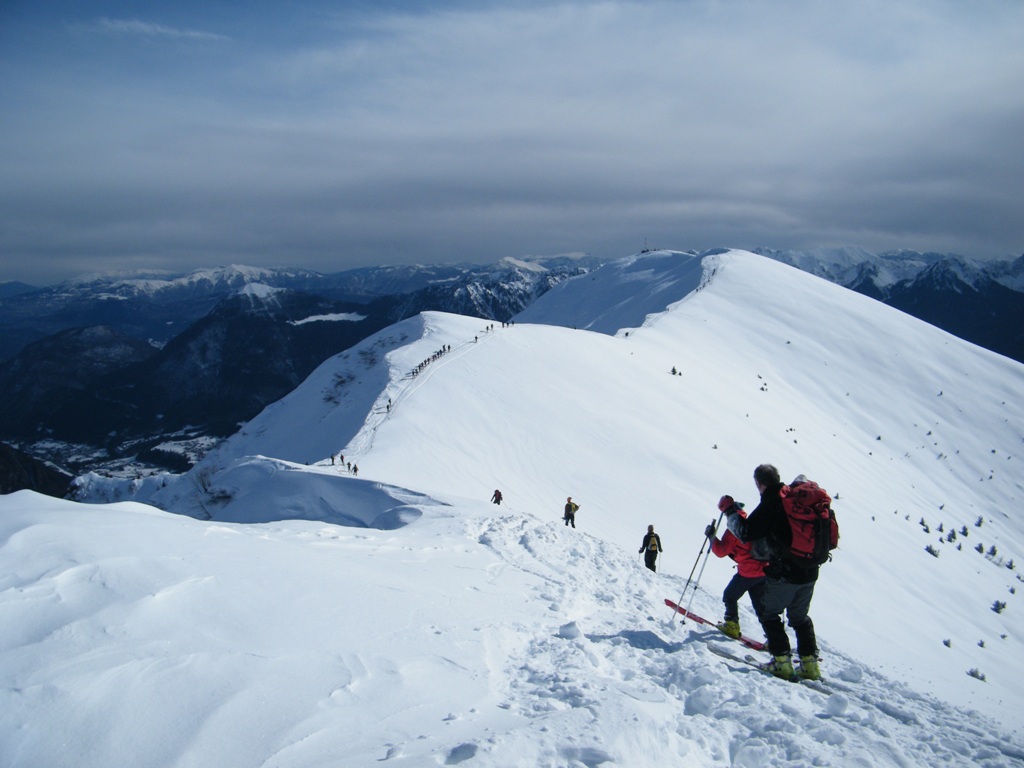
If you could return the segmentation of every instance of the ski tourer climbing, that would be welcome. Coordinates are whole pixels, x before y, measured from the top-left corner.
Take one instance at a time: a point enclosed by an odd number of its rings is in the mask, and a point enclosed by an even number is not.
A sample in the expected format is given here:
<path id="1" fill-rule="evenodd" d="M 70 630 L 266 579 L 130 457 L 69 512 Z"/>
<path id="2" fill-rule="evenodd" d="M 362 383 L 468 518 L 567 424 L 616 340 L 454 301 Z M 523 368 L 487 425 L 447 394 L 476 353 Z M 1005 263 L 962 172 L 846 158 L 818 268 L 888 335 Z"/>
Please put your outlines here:
<path id="1" fill-rule="evenodd" d="M 496 489 L 492 495 L 491 502 L 497 505 L 501 504 L 503 497 L 500 490 Z"/>
<path id="2" fill-rule="evenodd" d="M 755 614 L 760 616 L 765 585 L 764 561 L 756 558 L 749 543 L 740 541 L 731 531 L 726 530 L 721 539 L 717 538 L 715 525 L 711 523 L 705 528 L 705 536 L 710 540 L 711 550 L 718 558 L 728 557 L 735 562 L 737 570 L 723 592 L 724 613 L 723 622 L 717 626 L 723 632 L 733 638 L 739 638 L 741 634 L 738 602 L 744 594 L 749 594 Z M 745 518 L 746 514 L 741 508 L 737 514 Z"/>
<path id="3" fill-rule="evenodd" d="M 811 680 L 820 678 L 815 631 L 809 611 L 819 570 L 817 563 L 799 562 L 789 556 L 793 535 L 783 498 L 791 489 L 781 482 L 778 470 L 770 464 L 761 464 L 754 470 L 753 479 L 760 495 L 760 504 L 745 518 L 739 514 L 740 509 L 731 495 L 722 496 L 718 508 L 727 516 L 728 528 L 741 542 L 766 542 L 771 556 L 764 570 L 766 575 L 760 620 L 772 658 L 767 669 L 778 677 L 791 678 L 797 675 Z M 791 644 L 782 620 L 783 611 L 787 614 L 788 621 L 796 636 L 800 667 L 794 671 L 791 656 Z"/>

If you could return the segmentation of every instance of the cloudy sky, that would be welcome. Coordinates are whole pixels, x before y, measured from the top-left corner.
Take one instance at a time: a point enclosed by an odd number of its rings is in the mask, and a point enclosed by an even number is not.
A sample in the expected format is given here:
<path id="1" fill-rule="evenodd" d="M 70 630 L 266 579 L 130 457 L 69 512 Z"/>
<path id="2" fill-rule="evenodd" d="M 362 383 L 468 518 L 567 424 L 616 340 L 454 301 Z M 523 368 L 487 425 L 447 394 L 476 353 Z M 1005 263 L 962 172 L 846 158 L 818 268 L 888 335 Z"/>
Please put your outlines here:
<path id="1" fill-rule="evenodd" d="M 861 0 L 849 4 L 802 0 L 672 0 L 664 2 L 522 2 L 381 0 L 310 2 L 4 0 L 0 10 L 0 279 L 45 284 L 90 271 L 144 268 L 181 270 L 222 264 L 295 265 L 326 272 L 379 263 L 485 262 L 508 256 L 586 252 L 614 259 L 648 247 L 908 248 L 994 257 L 1024 254 L 1024 2 L 1017 0 Z"/>

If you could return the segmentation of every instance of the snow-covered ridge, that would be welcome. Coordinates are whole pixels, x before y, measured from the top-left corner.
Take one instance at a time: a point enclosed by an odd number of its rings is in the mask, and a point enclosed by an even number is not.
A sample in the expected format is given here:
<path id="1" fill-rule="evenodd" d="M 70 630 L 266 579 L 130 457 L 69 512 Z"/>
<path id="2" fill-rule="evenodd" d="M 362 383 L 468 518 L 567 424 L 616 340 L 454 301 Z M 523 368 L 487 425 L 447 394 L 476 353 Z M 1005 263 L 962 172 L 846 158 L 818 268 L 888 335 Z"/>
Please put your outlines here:
<path id="1" fill-rule="evenodd" d="M 872 281 L 878 288 L 886 289 L 901 281 L 914 280 L 933 268 L 940 267 L 955 275 L 966 285 L 976 286 L 989 278 L 1015 291 L 1024 291 L 1024 258 L 993 260 L 974 259 L 954 254 L 921 253 L 907 250 L 877 253 L 872 253 L 855 247 L 811 249 L 804 251 L 788 251 L 764 248 L 754 249 L 758 253 L 845 286 L 855 285 L 863 275 L 870 274 Z"/>
<path id="2" fill-rule="evenodd" d="M 614 335 L 644 325 L 649 315 L 661 313 L 671 305 L 698 290 L 708 277 L 703 258 L 690 252 L 667 251 L 651 251 L 609 263 L 585 275 L 563 282 L 517 316 L 518 321 L 578 328 Z"/>
<path id="3" fill-rule="evenodd" d="M 222 267 L 198 269 L 181 276 L 167 271 L 138 270 L 121 272 L 86 274 L 65 282 L 59 288 L 66 290 L 81 290 L 100 284 L 108 284 L 112 296 L 122 296 L 122 292 L 152 295 L 170 291 L 203 286 L 234 286 L 239 288 L 273 279 L 317 276 L 314 272 L 290 268 L 267 268 L 242 265 L 231 265 Z"/>

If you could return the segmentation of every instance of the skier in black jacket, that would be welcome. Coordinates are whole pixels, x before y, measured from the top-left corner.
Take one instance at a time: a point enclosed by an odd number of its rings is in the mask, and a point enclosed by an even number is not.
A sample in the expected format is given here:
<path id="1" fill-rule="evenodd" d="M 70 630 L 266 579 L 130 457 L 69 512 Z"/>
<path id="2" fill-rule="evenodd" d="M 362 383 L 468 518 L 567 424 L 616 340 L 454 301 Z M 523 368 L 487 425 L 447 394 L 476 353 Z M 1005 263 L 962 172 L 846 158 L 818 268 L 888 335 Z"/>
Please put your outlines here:
<path id="1" fill-rule="evenodd" d="M 786 612 L 789 625 L 794 629 L 800 661 L 799 676 L 809 679 L 818 679 L 820 675 L 817 658 L 817 645 L 813 623 L 808 613 L 818 575 L 818 566 L 794 563 L 788 556 L 792 535 L 788 517 L 780 494 L 784 486 L 776 468 L 769 464 L 763 464 L 754 469 L 754 480 L 761 497 L 760 503 L 745 519 L 737 513 L 739 509 L 731 496 L 722 496 L 718 508 L 727 515 L 728 529 L 742 541 L 755 542 L 761 540 L 767 543 L 770 558 L 765 569 L 766 580 L 761 613 L 758 617 L 766 636 L 768 649 L 773 658 L 767 669 L 777 676 L 791 679 L 795 673 L 791 659 L 791 644 L 782 620 L 782 612 Z"/>
<path id="2" fill-rule="evenodd" d="M 659 535 L 654 532 L 654 525 L 649 525 L 646 533 L 643 539 L 641 547 L 639 551 L 644 553 L 646 567 L 656 573 L 656 561 L 659 553 L 663 552 Z"/>

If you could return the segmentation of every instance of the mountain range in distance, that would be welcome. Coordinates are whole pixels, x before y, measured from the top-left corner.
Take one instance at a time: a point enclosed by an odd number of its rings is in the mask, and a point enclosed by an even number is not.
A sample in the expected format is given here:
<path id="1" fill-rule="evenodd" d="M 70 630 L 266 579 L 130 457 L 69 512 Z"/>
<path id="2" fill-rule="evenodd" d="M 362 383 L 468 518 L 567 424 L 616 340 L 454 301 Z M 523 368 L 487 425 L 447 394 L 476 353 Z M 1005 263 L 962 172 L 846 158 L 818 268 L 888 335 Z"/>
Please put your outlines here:
<path id="1" fill-rule="evenodd" d="M 143 272 L 85 276 L 40 290 L 13 283 L 0 284 L 0 384 L 8 394 L 0 408 L 0 439 L 74 473 L 94 469 L 143 472 L 152 467 L 184 469 L 203 456 L 208 449 L 300 384 L 321 362 L 400 320 L 431 310 L 501 321 L 509 320 L 557 284 L 604 266 L 599 259 L 575 255 L 522 259 L 506 258 L 492 264 L 377 266 L 326 274 L 297 269 L 232 266 L 179 274 Z M 876 299 L 974 343 L 1019 361 L 1024 361 L 1024 259 L 983 262 L 957 256 L 904 251 L 879 254 L 850 248 L 798 252 L 758 249 L 759 253 Z"/>

